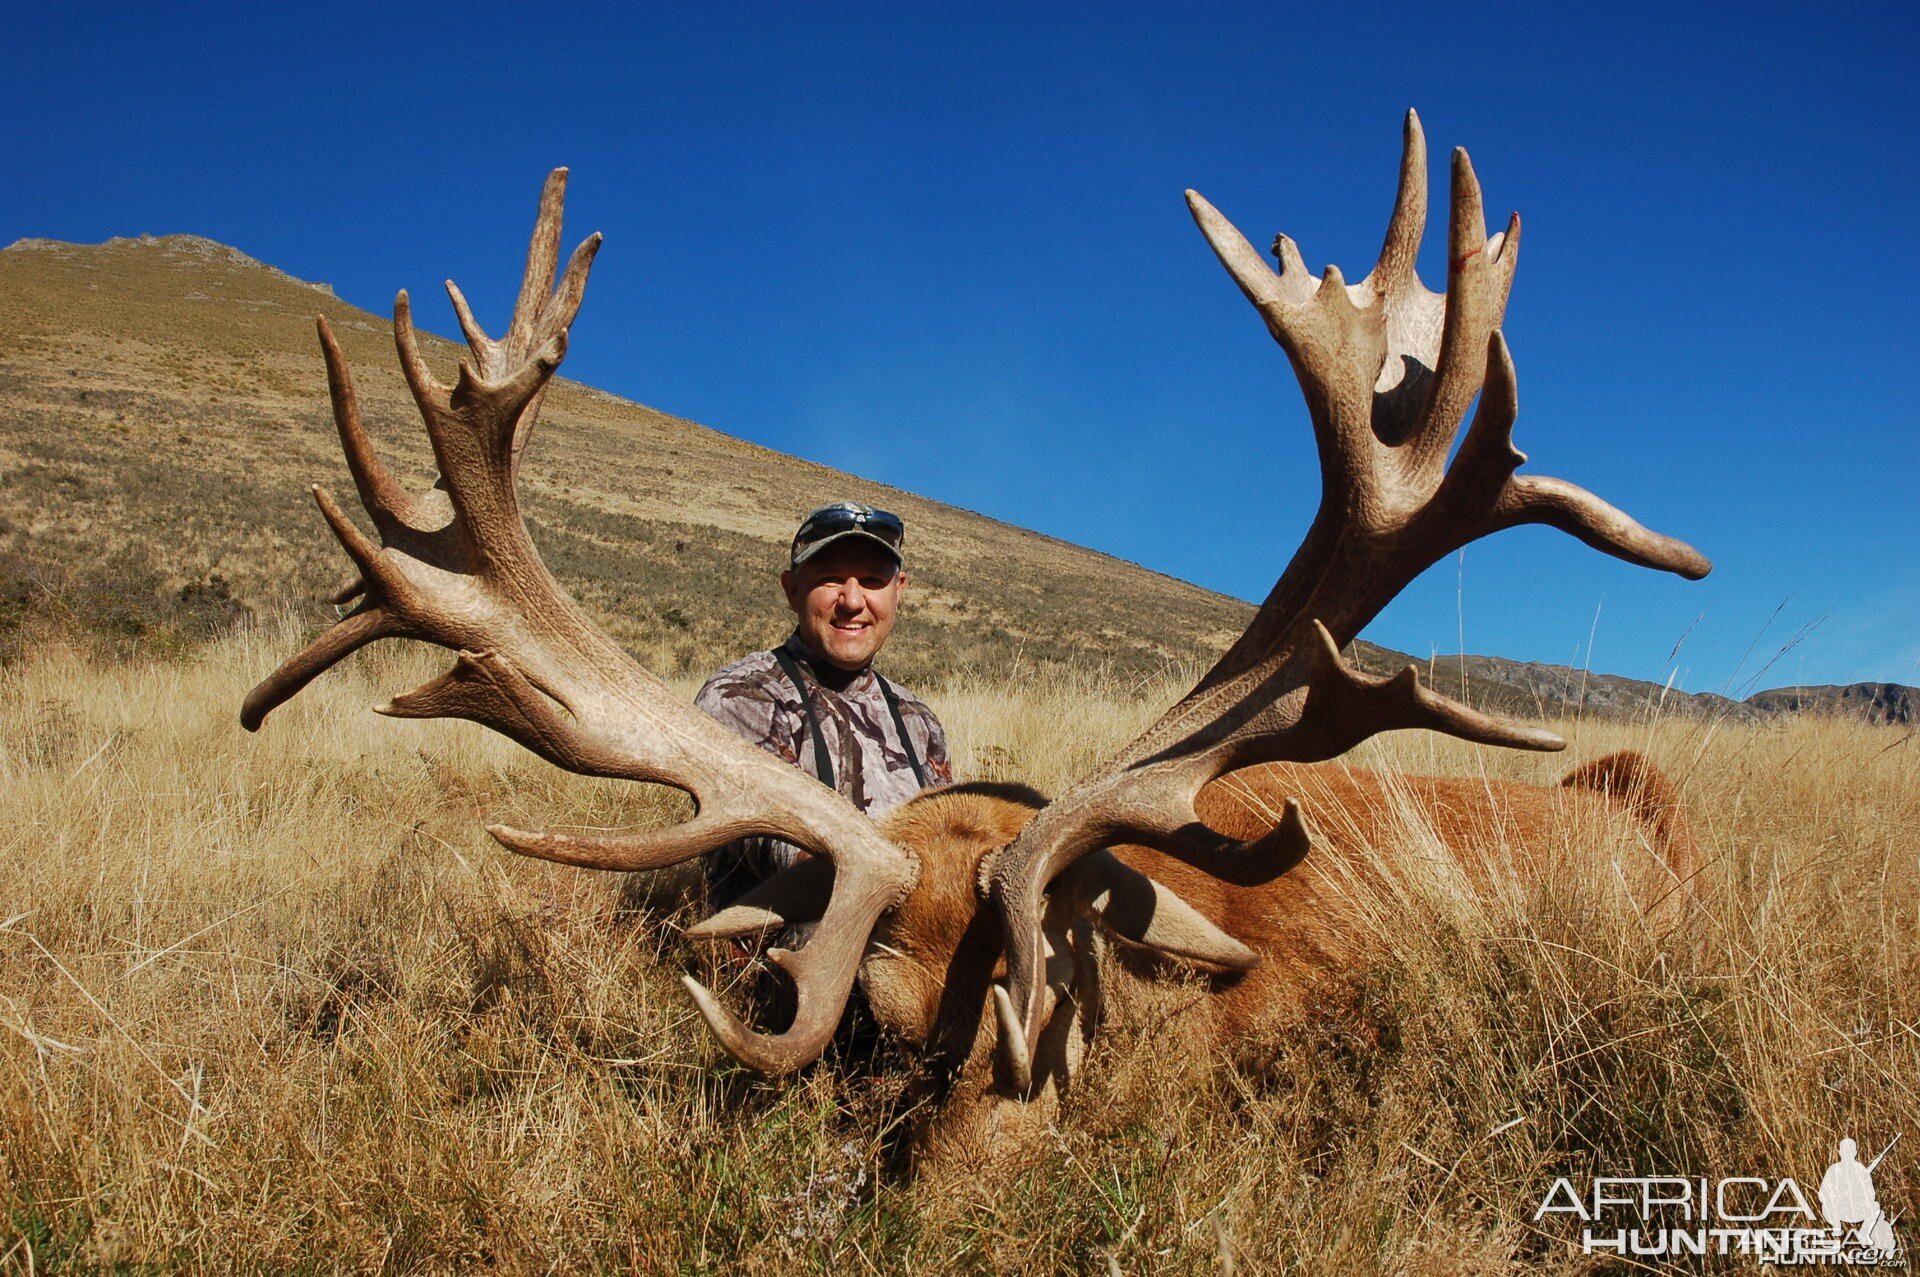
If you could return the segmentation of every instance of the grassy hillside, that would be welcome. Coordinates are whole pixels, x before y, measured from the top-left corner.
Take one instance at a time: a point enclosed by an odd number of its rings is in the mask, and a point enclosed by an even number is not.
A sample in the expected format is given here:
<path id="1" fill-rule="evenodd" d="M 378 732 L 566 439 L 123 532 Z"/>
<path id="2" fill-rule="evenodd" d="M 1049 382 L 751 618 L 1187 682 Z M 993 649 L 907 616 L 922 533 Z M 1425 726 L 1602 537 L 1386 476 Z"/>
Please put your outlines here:
<path id="1" fill-rule="evenodd" d="M 347 565 L 305 493 L 318 480 L 350 505 L 352 492 L 331 423 L 312 316 L 327 314 L 351 361 L 367 416 L 384 453 L 410 481 L 425 487 L 433 476 L 423 433 L 394 361 L 389 323 L 218 244 L 181 236 L 80 246 L 26 240 L 0 254 L 0 566 L 15 612 L 49 598 L 95 628 L 192 632 L 235 612 L 303 599 L 317 625 L 320 599 Z M 763 449 L 564 380 L 551 391 L 521 482 L 530 524 L 552 569 L 618 639 L 665 672 L 705 669 L 786 632 L 775 576 L 800 513 L 842 496 L 897 509 L 908 519 L 916 589 L 888 668 L 913 680 L 961 668 L 1062 661 L 1137 675 L 1211 658 L 1250 612 L 1247 606 L 1099 554 Z M 428 356 L 448 374 L 456 347 L 434 339 Z"/>

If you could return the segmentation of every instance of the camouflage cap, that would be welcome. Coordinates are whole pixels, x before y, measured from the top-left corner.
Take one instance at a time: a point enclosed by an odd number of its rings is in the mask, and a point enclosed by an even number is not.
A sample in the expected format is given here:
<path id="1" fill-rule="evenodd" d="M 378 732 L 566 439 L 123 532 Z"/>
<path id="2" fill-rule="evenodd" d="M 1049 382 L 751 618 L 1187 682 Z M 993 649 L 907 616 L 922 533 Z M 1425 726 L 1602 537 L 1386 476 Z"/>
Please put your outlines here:
<path id="1" fill-rule="evenodd" d="M 830 545 L 853 537 L 881 546 L 897 563 L 903 561 L 904 525 L 899 515 L 862 504 L 842 501 L 817 508 L 807 515 L 794 536 L 790 549 L 790 565 L 797 567 Z"/>

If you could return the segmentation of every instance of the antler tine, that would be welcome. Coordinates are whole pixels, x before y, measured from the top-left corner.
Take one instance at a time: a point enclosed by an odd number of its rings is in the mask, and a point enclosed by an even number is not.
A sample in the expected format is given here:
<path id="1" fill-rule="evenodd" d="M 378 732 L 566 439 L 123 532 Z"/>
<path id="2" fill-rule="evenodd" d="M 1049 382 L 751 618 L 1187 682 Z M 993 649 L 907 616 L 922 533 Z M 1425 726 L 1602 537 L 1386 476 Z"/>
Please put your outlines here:
<path id="1" fill-rule="evenodd" d="M 1290 268 L 1277 275 L 1236 227 L 1197 191 L 1187 190 L 1186 195 L 1192 213 L 1222 264 L 1250 302 L 1265 313 L 1267 307 L 1282 301 L 1298 302 L 1312 296 L 1319 281 L 1303 269 L 1297 272 Z M 1292 241 L 1282 234 L 1276 241 L 1276 255 L 1300 261 L 1296 247 L 1290 253 L 1279 245 L 1292 246 Z"/>
<path id="2" fill-rule="evenodd" d="M 752 835 L 761 825 L 750 814 L 702 810 L 692 819 L 672 828 L 667 837 L 657 833 L 623 837 L 596 837 L 523 830 L 503 825 L 487 825 L 487 832 L 510 851 L 523 856 L 579 867 L 622 872 L 643 871 L 667 867 Z"/>
<path id="3" fill-rule="evenodd" d="M 345 657 L 374 641 L 397 635 L 397 630 L 385 615 L 376 609 L 362 607 L 330 627 L 251 690 L 243 701 L 240 720 L 246 731 L 257 731 L 271 712 L 297 693 L 316 677 Z"/>
<path id="4" fill-rule="evenodd" d="M 1482 743 L 1532 749 L 1561 749 L 1557 735 L 1486 715 L 1424 688 L 1412 667 L 1389 679 L 1359 674 L 1339 652 L 1414 577 L 1446 554 L 1492 532 L 1524 522 L 1548 523 L 1624 560 L 1697 579 L 1711 566 L 1691 546 L 1643 527 L 1595 495 L 1562 480 L 1514 474 L 1525 458 L 1511 442 L 1519 403 L 1513 366 L 1500 328 L 1517 261 L 1520 220 L 1488 239 L 1480 185 L 1464 149 L 1452 153 L 1447 292 L 1435 295 L 1420 284 L 1414 267 L 1424 223 L 1425 140 L 1416 114 L 1406 117 L 1398 193 L 1379 259 L 1368 278 L 1349 288 L 1335 267 L 1314 282 L 1283 235 L 1275 244 L 1284 269 L 1276 277 L 1228 220 L 1194 191 L 1187 194 L 1197 225 L 1290 359 L 1309 409 L 1322 466 L 1322 501 L 1303 543 L 1246 630 L 1188 695 L 1104 767 L 1040 813 L 994 862 L 987 886 L 1007 929 L 1010 1003 L 1026 1040 L 1038 1032 L 1044 963 L 1040 924 L 1047 886 L 1060 871 L 1094 849 L 1128 841 L 1195 861 L 1223 864 L 1250 853 L 1195 821 L 1193 800 L 1204 785 L 1229 770 L 1264 761 L 1330 759 L 1379 731 L 1418 726 Z M 1451 468 L 1447 454 L 1476 395 L 1481 401 Z M 1009 1067 L 1017 1066 L 1025 1041 L 1007 1043 Z"/>
<path id="5" fill-rule="evenodd" d="M 1528 523 L 1546 524 L 1568 533 L 1593 548 L 1639 566 L 1672 572 L 1692 581 L 1704 578 L 1711 570 L 1711 562 L 1688 543 L 1648 529 L 1621 510 L 1578 485 L 1550 476 L 1515 476 L 1503 494 L 1494 513 L 1491 530 Z"/>
<path id="6" fill-rule="evenodd" d="M 325 315 L 315 317 L 327 372 L 329 395 L 338 435 L 362 505 L 384 536 L 392 532 L 395 523 L 425 533 L 433 523 L 427 502 L 415 497 L 394 479 L 379 458 L 363 425 L 351 373 Z M 365 581 L 358 573 L 338 586 L 328 598 L 337 605 L 348 603 L 365 593 Z"/>
<path id="7" fill-rule="evenodd" d="M 1394 208 L 1374 270 L 1367 280 L 1381 296 L 1403 292 L 1409 285 L 1418 286 L 1416 264 L 1425 229 L 1428 198 L 1427 154 L 1423 129 L 1416 111 L 1408 110 L 1403 127 L 1403 150 Z"/>
<path id="8" fill-rule="evenodd" d="M 1684 541 L 1649 530 L 1616 507 L 1586 489 L 1559 478 L 1514 473 L 1528 459 L 1511 441 L 1518 410 L 1516 374 L 1504 334 L 1496 330 L 1489 336 L 1480 404 L 1453 465 L 1447 472 L 1432 506 L 1445 514 L 1441 522 L 1463 526 L 1478 517 L 1477 529 L 1460 544 L 1508 528 L 1534 522 L 1556 527 L 1597 550 L 1635 565 L 1670 572 L 1693 581 L 1707 576 L 1712 563 Z"/>
<path id="9" fill-rule="evenodd" d="M 287 660 L 249 693 L 242 703 L 241 724 L 249 731 L 258 730 L 268 714 L 345 656 L 380 638 L 416 636 L 399 604 L 407 592 L 404 580 L 318 484 L 309 489 L 330 528 L 358 569 L 354 592 L 363 596 L 360 605 Z M 408 532 L 404 525 L 395 525 L 397 532 Z"/>
<path id="10" fill-rule="evenodd" d="M 360 414 L 351 373 L 325 316 L 317 316 L 316 325 L 327 370 L 329 394 L 338 433 L 346 459 L 363 506 L 384 535 L 392 523 L 418 528 L 416 504 L 412 495 L 394 479 L 374 451 Z"/>
<path id="11" fill-rule="evenodd" d="M 404 379 L 427 426 L 431 442 L 434 420 L 451 392 L 433 374 L 421 351 L 412 316 L 410 292 L 403 288 L 395 294 L 393 332 L 396 352 Z"/>
<path id="12" fill-rule="evenodd" d="M 553 298 L 568 172 L 564 166 L 551 171 L 543 186 L 538 217 L 530 242 L 522 284 L 508 336 L 510 342 L 517 338 L 521 357 L 528 353 L 538 321 Z M 595 235 L 588 242 L 598 242 Z"/>
<path id="13" fill-rule="evenodd" d="M 560 169 L 547 180 L 514 318 L 501 342 L 487 338 L 457 287 L 449 290 L 473 353 L 450 388 L 435 378 L 422 355 L 406 292 L 395 298 L 395 347 L 439 464 L 439 484 L 426 495 L 409 494 L 379 465 L 361 420 L 347 367 L 323 320 L 320 329 L 343 451 L 381 542 L 375 544 L 318 488 L 321 511 L 359 571 L 360 605 L 254 688 L 242 707 L 248 729 L 349 652 L 381 638 L 404 637 L 433 643 L 459 653 L 445 675 L 375 708 L 393 717 L 461 717 L 497 730 L 558 766 L 585 774 L 672 785 L 693 796 L 697 814 L 677 827 L 628 838 L 587 838 L 491 826 L 493 837 L 518 854 L 595 868 L 650 868 L 675 863 L 741 837 L 763 835 L 792 842 L 833 865 L 833 890 L 825 913 L 839 931 L 776 959 L 796 982 L 802 1013 L 784 1033 L 757 1034 L 721 1013 L 704 990 L 696 998 L 723 1041 L 748 1064 L 774 1073 L 800 1065 L 823 1050 L 852 984 L 862 948 L 877 918 L 910 890 L 919 868 L 840 795 L 742 740 L 672 693 L 598 629 L 550 575 L 526 531 L 514 485 L 517 462 L 542 396 L 562 358 L 600 237 L 584 240 L 555 283 L 566 174 Z"/>
<path id="14" fill-rule="evenodd" d="M 734 1057 L 755 1070 L 772 1076 L 789 1072 L 815 1059 L 839 1022 L 877 918 L 897 901 L 877 894 L 874 882 L 842 888 L 837 878 L 833 895 L 802 949 L 769 949 L 767 958 L 786 973 L 798 994 L 795 1018 L 784 1034 L 762 1034 L 749 1029 L 693 977 L 682 977 L 708 1027 Z"/>
<path id="15" fill-rule="evenodd" d="M 1437 364 L 1422 411 L 1408 426 L 1408 465 L 1430 481 L 1437 481 L 1467 409 L 1483 382 L 1488 339 L 1501 324 L 1517 258 L 1518 237 L 1486 237 L 1481 187 L 1465 148 L 1455 148 L 1452 158 L 1447 287 Z"/>

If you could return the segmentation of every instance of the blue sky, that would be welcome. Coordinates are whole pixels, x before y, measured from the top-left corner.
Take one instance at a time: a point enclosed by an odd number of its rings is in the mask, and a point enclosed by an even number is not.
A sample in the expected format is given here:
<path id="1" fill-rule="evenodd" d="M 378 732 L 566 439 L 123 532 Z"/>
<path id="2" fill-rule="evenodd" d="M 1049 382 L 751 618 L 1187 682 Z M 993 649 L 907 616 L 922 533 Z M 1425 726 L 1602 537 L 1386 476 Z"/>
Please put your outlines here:
<path id="1" fill-rule="evenodd" d="M 1915 76 L 1920 11 L 1908 4 L 1797 7 L 1358 5 L 766 8 L 256 6 L 14 13 L 1 99 L 9 125 L 0 238 L 194 232 L 227 242 L 380 312 L 400 285 L 425 298 L 451 275 L 493 321 L 509 306 L 539 180 L 556 163 L 574 168 L 568 233 L 608 235 L 569 358 L 570 375 L 755 441 L 1066 538 L 1247 599 L 1262 597 L 1310 518 L 1318 487 L 1305 413 L 1287 363 L 1190 224 L 1180 193 L 1196 186 L 1260 245 L 1285 229 L 1313 263 L 1365 273 L 1390 209 L 1403 110 L 1420 110 L 1434 155 L 1470 148 L 1494 219 L 1519 208 L 1527 233 L 1506 331 L 1520 372 L 1519 442 L 1537 469 L 1585 484 L 1716 561 L 1700 584 L 1627 567 L 1541 528 L 1506 533 L 1430 570 L 1366 632 L 1415 654 L 1466 649 L 1676 681 L 1693 691 L 1863 680 L 1920 681 L 1916 407 Z M 1430 286 L 1443 278 L 1437 224 L 1421 266 Z M 430 326 L 453 330 L 437 299 Z"/>

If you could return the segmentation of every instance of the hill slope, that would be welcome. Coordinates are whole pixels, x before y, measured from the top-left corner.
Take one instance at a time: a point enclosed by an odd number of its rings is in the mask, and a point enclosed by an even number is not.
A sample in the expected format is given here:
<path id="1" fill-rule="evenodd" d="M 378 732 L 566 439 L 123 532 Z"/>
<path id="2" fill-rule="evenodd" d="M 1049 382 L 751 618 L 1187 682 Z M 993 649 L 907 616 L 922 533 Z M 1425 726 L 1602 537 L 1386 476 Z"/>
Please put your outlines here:
<path id="1" fill-rule="evenodd" d="M 0 253 L 0 328 L 11 336 L 0 358 L 0 518 L 16 552 L 32 545 L 32 558 L 178 591 L 219 578 L 231 595 L 255 607 L 288 596 L 312 600 L 343 575 L 346 563 L 304 491 L 317 480 L 350 504 L 351 492 L 328 410 L 312 315 L 327 314 L 352 364 L 366 416 L 383 452 L 408 481 L 424 487 L 433 477 L 423 431 L 396 366 L 387 322 L 211 241 L 175 236 L 84 247 L 29 240 Z M 889 667 L 909 677 L 952 665 L 1025 659 L 1107 663 L 1133 673 L 1222 648 L 1249 612 L 1245 605 L 1093 552 L 772 452 L 563 379 L 550 391 L 521 482 L 531 526 L 552 569 L 621 641 L 667 669 L 696 668 L 785 634 L 785 613 L 773 580 L 799 513 L 842 496 L 898 510 L 908 519 L 916 589 Z M 454 343 L 429 338 L 426 353 L 445 376 L 457 357 Z"/>
<path id="2" fill-rule="evenodd" d="M 171 623 L 211 625 L 249 610 L 295 600 L 320 623 L 319 598 L 344 575 L 345 562 L 304 492 L 315 481 L 351 498 L 329 412 L 311 317 L 326 314 L 351 361 L 367 421 L 399 475 L 421 487 L 433 477 L 423 432 L 395 363 L 388 322 L 228 247 L 189 235 L 115 240 L 93 247 L 24 239 L 0 254 L 0 624 L 31 607 L 60 608 L 92 624 L 137 634 L 159 614 Z M 701 670 L 780 637 L 788 626 L 773 580 L 798 513 L 834 498 L 854 498 L 900 511 L 908 519 L 915 584 L 908 624 L 888 653 L 888 670 L 915 681 L 970 666 L 1010 670 L 1017 662 L 1059 662 L 1130 678 L 1211 661 L 1252 613 L 1248 605 L 1080 547 L 792 458 L 561 378 L 546 398 L 541 427 L 521 480 L 528 518 L 550 567 L 613 634 L 660 671 Z M 1912 721 L 1913 688 L 1763 694 L 1744 705 L 1556 667 L 1471 656 L 1435 664 L 1435 683 L 1482 704 L 1534 717 L 1576 707 L 1617 715 L 1660 701 L 1669 709 L 1756 715 L 1824 706 L 1857 707 L 1882 721 Z M 454 343 L 429 337 L 425 351 L 444 375 L 458 356 Z M 1408 658 L 1360 643 L 1361 664 L 1385 671 Z"/>

